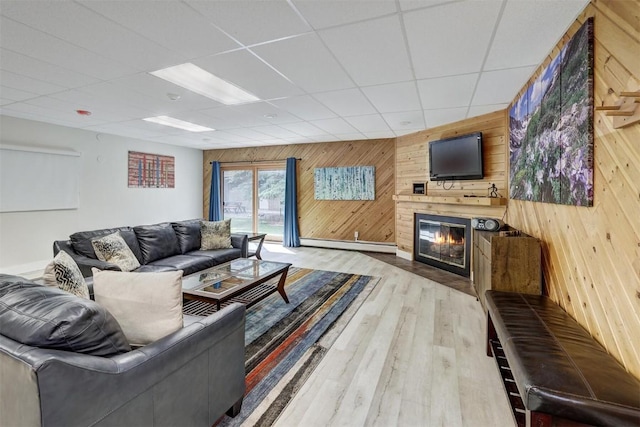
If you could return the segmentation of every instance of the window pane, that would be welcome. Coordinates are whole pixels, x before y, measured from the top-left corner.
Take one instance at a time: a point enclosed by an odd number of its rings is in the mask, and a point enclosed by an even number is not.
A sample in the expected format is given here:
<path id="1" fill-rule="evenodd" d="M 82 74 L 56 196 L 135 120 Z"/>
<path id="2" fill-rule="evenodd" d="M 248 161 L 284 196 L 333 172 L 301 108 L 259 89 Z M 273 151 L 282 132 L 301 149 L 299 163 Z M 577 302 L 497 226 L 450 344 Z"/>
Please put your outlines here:
<path id="1" fill-rule="evenodd" d="M 253 171 L 249 170 L 223 170 L 224 187 L 223 190 L 224 196 L 223 213 L 224 219 L 232 219 L 231 224 L 231 232 L 253 232 L 253 218 L 252 214 L 253 210 Z"/>
<path id="2" fill-rule="evenodd" d="M 258 198 L 259 202 L 258 211 L 258 232 L 276 236 L 283 236 L 284 212 L 285 176 L 285 170 L 258 170 Z"/>

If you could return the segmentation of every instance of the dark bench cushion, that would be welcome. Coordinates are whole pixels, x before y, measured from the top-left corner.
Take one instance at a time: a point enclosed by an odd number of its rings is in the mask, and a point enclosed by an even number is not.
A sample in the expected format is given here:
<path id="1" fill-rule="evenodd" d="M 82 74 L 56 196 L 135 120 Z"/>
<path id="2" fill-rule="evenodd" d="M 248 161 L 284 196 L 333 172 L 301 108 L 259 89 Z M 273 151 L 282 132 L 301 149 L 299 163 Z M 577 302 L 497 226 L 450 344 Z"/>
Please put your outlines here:
<path id="1" fill-rule="evenodd" d="M 524 404 L 528 410 L 545 413 L 593 425 L 640 425 L 640 381 L 627 372 L 622 365 L 591 337 L 589 333 L 561 308 L 546 296 L 531 295 L 494 291 L 486 291 L 488 314 L 503 348 Z"/>
<path id="2" fill-rule="evenodd" d="M 118 323 L 108 311 L 94 301 L 78 297 L 56 288 L 40 285 L 16 276 L 0 275 L 0 334 L 20 343 L 35 347 L 54 349 L 100 356 L 109 356 L 130 351 L 130 347 Z"/>

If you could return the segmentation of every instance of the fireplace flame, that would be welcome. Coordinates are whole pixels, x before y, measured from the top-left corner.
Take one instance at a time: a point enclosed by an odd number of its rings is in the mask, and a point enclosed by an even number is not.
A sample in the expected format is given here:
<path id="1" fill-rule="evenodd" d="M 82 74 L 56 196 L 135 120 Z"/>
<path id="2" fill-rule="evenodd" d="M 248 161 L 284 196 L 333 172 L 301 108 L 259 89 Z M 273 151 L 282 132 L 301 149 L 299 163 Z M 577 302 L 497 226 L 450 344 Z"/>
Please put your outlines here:
<path id="1" fill-rule="evenodd" d="M 450 234 L 445 236 L 438 234 L 435 239 L 436 240 L 432 243 L 441 244 L 451 244 L 460 245 L 464 243 L 464 239 L 462 236 L 461 238 L 457 240 L 451 235 Z"/>

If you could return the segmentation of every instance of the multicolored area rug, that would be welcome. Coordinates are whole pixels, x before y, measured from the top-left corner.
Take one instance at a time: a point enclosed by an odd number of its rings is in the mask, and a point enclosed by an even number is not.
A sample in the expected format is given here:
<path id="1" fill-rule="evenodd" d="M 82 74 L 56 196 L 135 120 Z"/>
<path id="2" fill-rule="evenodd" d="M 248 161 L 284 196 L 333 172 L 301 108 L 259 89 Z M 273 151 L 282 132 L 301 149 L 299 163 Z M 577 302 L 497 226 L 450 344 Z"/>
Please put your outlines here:
<path id="1" fill-rule="evenodd" d="M 246 316 L 246 370 L 247 391 L 244 399 L 241 413 L 234 418 L 224 416 L 219 425 L 224 426 L 264 426 L 271 425 L 321 360 L 362 302 L 380 280 L 376 277 L 291 267 L 285 285 L 290 304 L 286 304 L 278 293 L 274 293 L 248 309 Z"/>

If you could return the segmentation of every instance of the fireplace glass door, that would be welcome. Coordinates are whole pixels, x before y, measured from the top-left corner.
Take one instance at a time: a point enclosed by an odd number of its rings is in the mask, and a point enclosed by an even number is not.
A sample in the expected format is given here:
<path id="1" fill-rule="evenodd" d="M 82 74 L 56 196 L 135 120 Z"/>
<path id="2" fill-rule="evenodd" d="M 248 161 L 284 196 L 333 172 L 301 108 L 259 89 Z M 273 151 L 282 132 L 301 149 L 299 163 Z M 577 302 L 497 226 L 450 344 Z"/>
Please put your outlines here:
<path id="1" fill-rule="evenodd" d="M 463 225 L 419 219 L 419 225 L 418 246 L 420 256 L 440 262 L 462 268 L 466 268 L 465 251 L 465 226 Z"/>

